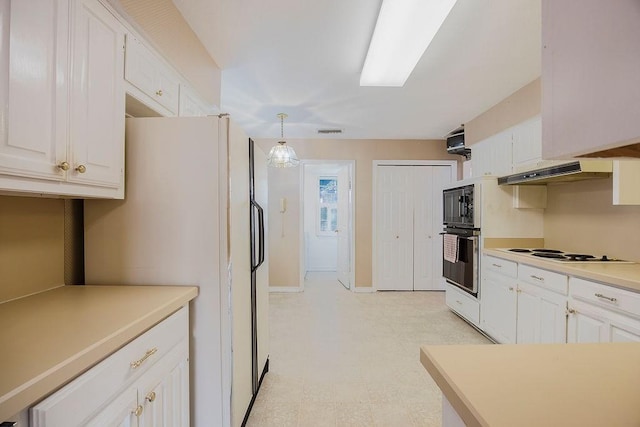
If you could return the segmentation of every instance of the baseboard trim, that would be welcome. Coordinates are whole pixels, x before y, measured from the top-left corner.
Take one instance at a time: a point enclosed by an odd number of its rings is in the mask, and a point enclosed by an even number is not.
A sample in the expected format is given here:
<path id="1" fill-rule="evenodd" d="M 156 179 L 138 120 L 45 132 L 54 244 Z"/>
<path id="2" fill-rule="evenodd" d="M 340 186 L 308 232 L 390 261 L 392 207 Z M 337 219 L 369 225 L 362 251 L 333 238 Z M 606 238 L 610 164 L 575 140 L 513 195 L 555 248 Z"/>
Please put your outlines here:
<path id="1" fill-rule="evenodd" d="M 291 287 L 285 286 L 270 286 L 269 288 L 269 292 L 272 293 L 294 293 L 301 292 L 304 290 L 300 287 L 292 286 Z"/>
<path id="2" fill-rule="evenodd" d="M 351 288 L 353 292 L 360 293 L 374 293 L 378 291 L 372 287 L 360 287 L 354 286 Z"/>

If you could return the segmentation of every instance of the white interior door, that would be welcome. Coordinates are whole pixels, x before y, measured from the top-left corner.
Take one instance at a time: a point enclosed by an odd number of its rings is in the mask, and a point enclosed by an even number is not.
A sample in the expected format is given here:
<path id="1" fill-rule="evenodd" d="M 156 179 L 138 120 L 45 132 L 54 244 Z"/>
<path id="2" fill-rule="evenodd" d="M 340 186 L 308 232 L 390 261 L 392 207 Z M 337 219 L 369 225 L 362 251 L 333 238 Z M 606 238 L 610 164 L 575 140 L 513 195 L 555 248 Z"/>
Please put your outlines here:
<path id="1" fill-rule="evenodd" d="M 388 166 L 382 165 L 377 167 L 376 229 L 376 257 L 377 277 L 376 285 L 378 290 L 413 290 L 413 209 L 413 169 L 409 166 Z"/>
<path id="2" fill-rule="evenodd" d="M 350 247 L 351 225 L 350 221 L 351 187 L 350 166 L 347 165 L 338 171 L 338 219 L 337 242 L 337 273 L 338 279 L 345 287 L 349 289 L 351 284 L 350 281 L 351 271 L 350 267 L 351 261 Z"/>
<path id="3" fill-rule="evenodd" d="M 442 274 L 442 238 L 440 234 L 442 227 L 442 190 L 444 185 L 451 180 L 450 166 L 413 166 L 414 182 L 419 184 L 415 186 L 414 197 L 414 275 L 413 290 L 444 290 L 444 284 L 441 278 Z"/>

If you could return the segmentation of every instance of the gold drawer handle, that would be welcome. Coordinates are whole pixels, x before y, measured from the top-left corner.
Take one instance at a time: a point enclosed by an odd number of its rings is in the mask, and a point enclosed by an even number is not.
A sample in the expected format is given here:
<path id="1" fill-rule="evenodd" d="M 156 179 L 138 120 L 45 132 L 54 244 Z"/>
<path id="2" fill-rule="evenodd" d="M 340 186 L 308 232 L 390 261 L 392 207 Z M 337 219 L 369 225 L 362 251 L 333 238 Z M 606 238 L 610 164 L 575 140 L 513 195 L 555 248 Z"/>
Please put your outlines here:
<path id="1" fill-rule="evenodd" d="M 612 303 L 618 302 L 617 301 L 617 299 L 612 297 L 608 297 L 602 294 L 598 293 L 597 293 L 594 295 L 598 298 L 606 300 Z"/>
<path id="2" fill-rule="evenodd" d="M 132 414 L 139 418 L 142 415 L 143 411 L 143 407 L 142 405 L 138 405 L 135 409 L 131 411 Z"/>
<path id="3" fill-rule="evenodd" d="M 497 264 L 493 263 L 492 262 L 492 266 L 499 268 L 502 268 L 502 265 Z"/>
<path id="4" fill-rule="evenodd" d="M 533 275 L 530 275 L 530 277 L 536 280 L 544 282 L 545 279 L 542 277 L 537 276 Z"/>
<path id="5" fill-rule="evenodd" d="M 146 400 L 149 402 L 154 402 L 156 398 L 156 394 L 153 390 L 146 395 Z"/>
<path id="6" fill-rule="evenodd" d="M 141 365 L 151 356 L 157 352 L 157 348 L 153 348 L 147 351 L 143 357 L 137 360 L 130 363 L 130 366 L 134 369 L 138 368 Z"/>

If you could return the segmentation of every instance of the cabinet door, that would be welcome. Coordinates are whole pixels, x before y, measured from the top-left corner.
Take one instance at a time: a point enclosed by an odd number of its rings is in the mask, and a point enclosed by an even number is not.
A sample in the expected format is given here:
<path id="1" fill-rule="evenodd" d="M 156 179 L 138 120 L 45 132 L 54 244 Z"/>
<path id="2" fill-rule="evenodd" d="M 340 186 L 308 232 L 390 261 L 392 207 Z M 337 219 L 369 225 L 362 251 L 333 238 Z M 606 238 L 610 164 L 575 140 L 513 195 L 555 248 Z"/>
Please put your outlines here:
<path id="1" fill-rule="evenodd" d="M 539 288 L 535 286 L 519 283 L 518 287 L 517 308 L 517 343 L 566 343 L 566 297 Z"/>
<path id="2" fill-rule="evenodd" d="M 114 16 L 96 0 L 74 0 L 72 17 L 73 21 L 71 84 L 71 104 L 69 157 L 71 166 L 68 181 L 118 188 L 123 184 L 124 148 L 124 116 L 125 100 L 123 79 L 124 61 L 124 29 Z"/>
<path id="3" fill-rule="evenodd" d="M 516 286 L 515 279 L 490 272 L 486 272 L 483 277 L 481 291 L 481 328 L 497 341 L 501 343 L 516 343 L 516 321 L 517 299 Z"/>
<path id="4" fill-rule="evenodd" d="M 87 427 L 138 427 L 138 418 L 142 413 L 142 408 L 138 403 L 138 394 L 136 388 L 131 387 L 122 392 L 119 396 L 110 403 L 85 425 Z"/>
<path id="5" fill-rule="evenodd" d="M 567 328 L 567 342 L 572 343 L 596 343 L 608 341 L 607 331 L 608 325 L 607 319 L 596 309 L 588 305 L 579 303 L 574 301 L 570 301 L 569 306 L 569 313 Z"/>
<path id="6" fill-rule="evenodd" d="M 513 149 L 513 166 L 514 170 L 521 170 L 528 166 L 531 167 L 541 160 L 542 141 L 541 140 L 541 121 L 540 116 L 519 124 L 512 128 Z"/>
<path id="7" fill-rule="evenodd" d="M 67 102 L 68 15 L 69 11 L 68 0 L 3 1 L 2 31 L 0 43 L 2 62 L 9 69 L 0 76 L 0 91 L 5 92 L 0 107 L 0 173 L 56 180 L 64 180 L 64 172 L 55 166 L 66 160 Z"/>
<path id="8" fill-rule="evenodd" d="M 609 341 L 614 342 L 640 342 L 640 322 L 629 319 L 629 322 L 620 322 L 612 321 L 609 330 Z"/>

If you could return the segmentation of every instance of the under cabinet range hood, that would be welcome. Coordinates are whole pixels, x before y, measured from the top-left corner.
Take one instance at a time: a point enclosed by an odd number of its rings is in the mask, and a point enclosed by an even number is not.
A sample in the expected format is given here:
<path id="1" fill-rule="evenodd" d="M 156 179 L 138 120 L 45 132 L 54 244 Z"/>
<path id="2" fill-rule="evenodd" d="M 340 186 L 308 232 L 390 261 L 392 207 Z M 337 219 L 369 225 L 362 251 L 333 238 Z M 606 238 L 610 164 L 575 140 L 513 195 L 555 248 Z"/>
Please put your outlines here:
<path id="1" fill-rule="evenodd" d="M 579 160 L 543 168 L 518 173 L 498 178 L 498 185 L 524 185 L 528 184 L 537 185 L 553 182 L 561 182 L 610 177 L 612 172 L 612 162 L 608 160 Z"/>

